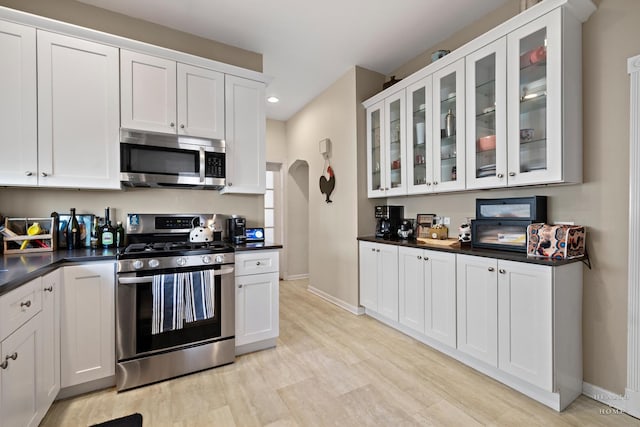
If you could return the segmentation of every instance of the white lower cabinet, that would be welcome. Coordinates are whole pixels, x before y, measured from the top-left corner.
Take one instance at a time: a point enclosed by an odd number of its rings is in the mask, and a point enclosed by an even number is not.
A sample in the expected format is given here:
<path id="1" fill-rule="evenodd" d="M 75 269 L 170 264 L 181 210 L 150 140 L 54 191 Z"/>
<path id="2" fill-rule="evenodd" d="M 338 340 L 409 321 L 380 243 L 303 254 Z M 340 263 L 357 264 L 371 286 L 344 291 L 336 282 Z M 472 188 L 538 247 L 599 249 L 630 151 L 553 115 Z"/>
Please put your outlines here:
<path id="1" fill-rule="evenodd" d="M 105 263 L 90 263 L 64 267 L 64 284 L 61 299 L 61 388 L 68 387 L 115 375 L 115 270 L 113 261 Z"/>
<path id="2" fill-rule="evenodd" d="M 399 323 L 426 335 L 452 347 L 456 347 L 456 255 L 451 253 L 432 251 L 415 248 L 399 247 Z"/>
<path id="3" fill-rule="evenodd" d="M 398 246 L 365 242 L 360 242 L 359 250 L 360 256 L 360 304 L 366 308 L 374 311 L 393 321 L 398 322 Z"/>
<path id="4" fill-rule="evenodd" d="M 237 252 L 235 256 L 236 270 L 235 284 L 236 288 L 236 311 L 235 315 L 236 345 L 236 354 L 240 354 L 274 346 L 279 333 L 279 288 L 278 251 L 258 250 L 257 251 Z"/>
<path id="5" fill-rule="evenodd" d="M 496 273 L 498 260 L 494 259 L 463 255 L 457 255 L 457 318 L 458 350 L 467 354 L 492 366 L 497 366 L 498 350 L 498 317 L 497 280 Z"/>
<path id="6" fill-rule="evenodd" d="M 38 376 L 38 407 L 39 417 L 42 419 L 60 391 L 60 296 L 62 285 L 62 269 L 57 269 L 42 277 L 42 310 L 39 316 L 41 320 L 42 346 L 38 354 L 41 370 Z"/>

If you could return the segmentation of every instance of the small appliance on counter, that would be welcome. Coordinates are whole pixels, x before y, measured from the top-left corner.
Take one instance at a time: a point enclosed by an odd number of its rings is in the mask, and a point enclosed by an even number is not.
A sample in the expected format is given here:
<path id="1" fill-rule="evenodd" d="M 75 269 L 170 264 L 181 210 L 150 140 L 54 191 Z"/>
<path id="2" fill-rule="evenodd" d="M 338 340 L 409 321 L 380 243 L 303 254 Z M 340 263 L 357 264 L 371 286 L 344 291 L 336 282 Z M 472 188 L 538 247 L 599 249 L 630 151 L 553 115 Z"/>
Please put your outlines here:
<path id="1" fill-rule="evenodd" d="M 430 238 L 429 229 L 434 225 L 436 216 L 435 214 L 417 214 L 415 230 L 415 238 L 419 241 L 425 241 Z"/>
<path id="2" fill-rule="evenodd" d="M 404 206 L 384 205 L 375 206 L 376 230 L 375 236 L 379 238 L 390 239 L 395 237 L 397 232 L 401 225 L 404 217 Z"/>
<path id="3" fill-rule="evenodd" d="M 404 219 L 401 223 L 400 227 L 398 228 L 397 233 L 398 237 L 404 240 L 415 240 L 414 233 L 414 227 L 412 219 Z"/>
<path id="4" fill-rule="evenodd" d="M 246 228 L 246 241 L 247 243 L 254 242 L 264 242 L 265 233 L 264 232 L 264 228 Z"/>
<path id="5" fill-rule="evenodd" d="M 234 244 L 246 244 L 246 218 L 234 215 L 227 219 L 227 233 L 229 241 Z"/>
<path id="6" fill-rule="evenodd" d="M 527 227 L 533 223 L 547 222 L 547 196 L 532 196 L 530 197 L 490 199 L 476 199 L 476 219 L 471 221 L 471 243 L 474 248 L 498 249 L 519 252 L 527 252 Z"/>

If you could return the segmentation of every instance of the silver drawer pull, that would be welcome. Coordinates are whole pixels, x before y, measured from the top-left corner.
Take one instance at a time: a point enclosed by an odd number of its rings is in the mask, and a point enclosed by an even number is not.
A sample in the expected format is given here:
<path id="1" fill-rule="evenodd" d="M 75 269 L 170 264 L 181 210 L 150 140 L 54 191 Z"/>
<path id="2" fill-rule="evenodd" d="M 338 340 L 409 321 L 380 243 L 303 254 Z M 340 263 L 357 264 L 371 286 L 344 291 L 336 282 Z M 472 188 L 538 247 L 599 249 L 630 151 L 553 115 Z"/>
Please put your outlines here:
<path id="1" fill-rule="evenodd" d="M 257 266 L 260 266 L 261 264 L 260 260 L 259 262 L 258 260 L 256 263 Z"/>
<path id="2" fill-rule="evenodd" d="M 20 307 L 27 307 L 27 308 L 31 306 L 31 301 L 29 300 L 25 301 L 27 302 L 22 302 L 20 303 Z"/>
<path id="3" fill-rule="evenodd" d="M 44 291 L 48 292 L 52 292 L 53 291 L 53 287 L 51 286 L 44 288 Z"/>

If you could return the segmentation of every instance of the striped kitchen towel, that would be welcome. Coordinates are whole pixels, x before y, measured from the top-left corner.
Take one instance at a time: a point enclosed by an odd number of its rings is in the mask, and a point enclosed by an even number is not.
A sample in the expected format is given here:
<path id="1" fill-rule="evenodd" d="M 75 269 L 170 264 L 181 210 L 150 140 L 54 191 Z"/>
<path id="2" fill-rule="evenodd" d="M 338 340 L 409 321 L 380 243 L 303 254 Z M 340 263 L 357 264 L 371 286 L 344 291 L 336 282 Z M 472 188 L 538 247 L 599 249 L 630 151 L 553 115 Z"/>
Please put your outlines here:
<path id="1" fill-rule="evenodd" d="M 191 322 L 213 318 L 215 314 L 214 306 L 215 300 L 214 287 L 215 283 L 214 270 L 207 270 L 197 272 L 183 273 L 185 286 L 185 322 Z"/>
<path id="2" fill-rule="evenodd" d="M 179 274 L 162 274 L 153 276 L 152 287 L 153 304 L 152 319 L 152 334 L 157 334 L 182 328 L 184 317 L 184 281 Z"/>

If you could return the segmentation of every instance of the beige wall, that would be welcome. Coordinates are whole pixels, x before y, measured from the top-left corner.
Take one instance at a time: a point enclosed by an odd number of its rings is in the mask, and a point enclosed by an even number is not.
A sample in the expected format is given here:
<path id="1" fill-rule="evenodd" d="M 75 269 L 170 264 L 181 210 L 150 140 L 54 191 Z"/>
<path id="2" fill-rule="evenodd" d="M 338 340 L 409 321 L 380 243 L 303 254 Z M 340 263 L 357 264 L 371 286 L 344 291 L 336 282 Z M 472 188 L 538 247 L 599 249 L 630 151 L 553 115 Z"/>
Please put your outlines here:
<path id="1" fill-rule="evenodd" d="M 3 6 L 105 32 L 171 49 L 177 50 L 206 58 L 257 71 L 262 72 L 262 56 L 263 55 L 175 30 L 146 21 L 126 16 L 72 0 L 0 0 L 0 6 Z"/>
<path id="2" fill-rule="evenodd" d="M 583 315 L 583 356 L 585 381 L 616 393 L 623 393 L 626 384 L 627 294 L 628 219 L 629 85 L 626 70 L 626 58 L 640 54 L 640 0 L 601 0 L 598 9 L 583 26 L 583 83 L 584 183 L 580 185 L 499 190 L 442 195 L 409 197 L 388 199 L 389 203 L 405 204 L 406 216 L 430 212 L 450 216 L 455 227 L 467 216 L 474 217 L 475 198 L 523 196 L 540 194 L 549 196 L 549 216 L 551 221 L 571 221 L 588 226 L 587 241 L 594 269 L 584 271 Z M 417 59 L 399 68 L 394 74 L 405 76 L 430 62 L 428 55 L 439 47 L 450 48 L 458 46 L 518 12 L 517 3 L 509 3 L 502 8 L 456 34 L 447 41 L 435 45 Z M 456 234 L 456 230 L 450 230 L 451 237 Z"/>
<path id="3" fill-rule="evenodd" d="M 284 265 L 285 270 L 282 275 L 285 279 L 294 279 L 309 275 L 309 252 L 312 245 L 310 240 L 309 213 L 310 186 L 309 167 L 308 162 L 299 160 L 285 170 L 286 178 L 285 242 L 282 253 L 286 258 Z"/>
<path id="4" fill-rule="evenodd" d="M 287 155 L 286 134 L 286 129 L 285 122 L 271 119 L 267 119 L 266 124 L 266 138 L 265 136 L 266 144 L 266 161 L 276 163 L 286 164 Z"/>

